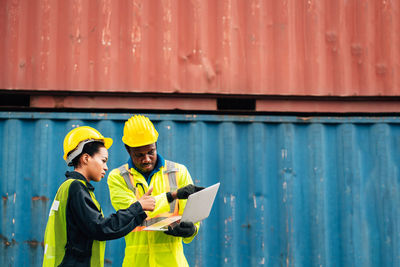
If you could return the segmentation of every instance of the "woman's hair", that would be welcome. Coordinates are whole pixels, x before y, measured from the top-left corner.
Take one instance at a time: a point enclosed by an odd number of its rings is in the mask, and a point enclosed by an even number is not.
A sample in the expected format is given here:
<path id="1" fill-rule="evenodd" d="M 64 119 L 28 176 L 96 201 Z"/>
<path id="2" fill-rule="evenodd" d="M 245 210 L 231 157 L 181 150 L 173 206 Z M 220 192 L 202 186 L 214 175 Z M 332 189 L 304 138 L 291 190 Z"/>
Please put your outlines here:
<path id="1" fill-rule="evenodd" d="M 92 156 L 97 153 L 98 153 L 100 148 L 103 147 L 105 147 L 103 142 L 98 141 L 94 141 L 86 144 L 84 146 L 81 154 L 80 154 L 72 160 L 72 166 L 75 168 L 79 167 L 80 163 L 80 159 L 82 155 L 86 153 L 87 154 L 90 156 Z"/>

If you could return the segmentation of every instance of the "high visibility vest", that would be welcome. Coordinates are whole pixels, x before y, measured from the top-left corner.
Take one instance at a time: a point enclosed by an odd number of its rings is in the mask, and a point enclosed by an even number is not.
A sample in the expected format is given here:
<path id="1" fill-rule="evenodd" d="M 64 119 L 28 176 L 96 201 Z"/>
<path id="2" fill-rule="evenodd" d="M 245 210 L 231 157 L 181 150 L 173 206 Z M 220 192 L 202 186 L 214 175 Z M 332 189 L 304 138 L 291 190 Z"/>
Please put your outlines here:
<path id="1" fill-rule="evenodd" d="M 163 213 L 157 215 L 151 218 L 146 218 L 141 225 L 136 227 L 133 231 L 142 231 L 144 228 L 162 220 L 168 217 L 175 216 L 179 215 L 178 201 L 175 200 L 170 203 L 170 211 Z M 165 160 L 166 169 L 163 171 L 164 175 L 164 178 L 168 181 L 168 185 L 166 189 L 171 192 L 177 190 L 177 180 L 176 174 L 179 170 L 175 167 L 175 163 L 167 160 Z M 124 179 L 128 188 L 133 191 L 133 192 L 138 200 L 141 197 L 137 189 L 134 185 L 134 180 L 128 169 L 128 164 L 124 164 L 118 168 L 120 174 Z"/>
<path id="2" fill-rule="evenodd" d="M 81 181 L 86 187 L 86 182 L 78 179 L 67 179 L 60 187 L 58 190 L 50 210 L 49 217 L 45 232 L 44 243 L 44 252 L 43 267 L 51 267 L 60 265 L 65 255 L 65 249 L 67 242 L 66 208 L 68 200 L 68 194 L 71 183 L 76 180 Z M 105 243 L 104 241 L 93 240 L 90 264 L 91 267 L 103 267 L 104 263 Z M 89 190 L 90 195 L 97 208 L 101 211 L 100 205 L 96 199 L 94 193 Z"/>
<path id="3" fill-rule="evenodd" d="M 107 181 L 110 191 L 110 197 L 112 204 L 116 210 L 123 209 L 127 207 L 137 200 L 147 191 L 149 187 L 153 186 L 153 195 L 156 200 L 156 206 L 153 212 L 147 212 L 148 218 L 144 223 L 125 236 L 125 255 L 123 263 L 123 267 L 143 266 L 169 266 L 189 266 L 184 255 L 182 241 L 188 243 L 192 241 L 195 235 L 187 238 L 174 237 L 158 231 L 143 231 L 144 227 L 167 217 L 177 215 L 181 215 L 186 204 L 186 200 L 177 200 L 168 204 L 165 193 L 177 190 L 176 189 L 193 183 L 189 173 L 184 165 L 165 160 L 165 165 L 157 172 L 152 177 L 150 184 L 148 184 L 145 178 L 133 168 L 129 169 L 127 164 L 111 171 L 108 177 Z M 199 229 L 199 223 L 196 223 L 197 229 Z"/>

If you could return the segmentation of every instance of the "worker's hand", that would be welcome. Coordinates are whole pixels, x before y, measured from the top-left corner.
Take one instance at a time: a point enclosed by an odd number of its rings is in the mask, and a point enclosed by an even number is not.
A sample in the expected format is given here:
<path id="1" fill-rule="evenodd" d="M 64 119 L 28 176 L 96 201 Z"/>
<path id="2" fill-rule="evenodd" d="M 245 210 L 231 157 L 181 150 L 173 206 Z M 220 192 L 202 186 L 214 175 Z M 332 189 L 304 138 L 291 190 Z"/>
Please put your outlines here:
<path id="1" fill-rule="evenodd" d="M 180 222 L 180 224 L 172 228 L 171 226 L 168 226 L 168 231 L 166 231 L 163 233 L 170 235 L 180 237 L 190 237 L 194 235 L 196 231 L 196 226 L 191 222 Z"/>
<path id="2" fill-rule="evenodd" d="M 148 211 L 153 211 L 155 207 L 155 198 L 151 196 L 152 190 L 153 192 L 153 187 L 151 187 L 138 201 L 141 205 L 143 210 Z"/>
<path id="3" fill-rule="evenodd" d="M 177 190 L 177 194 L 176 195 L 178 199 L 187 199 L 189 196 L 190 195 L 196 192 L 200 191 L 204 189 L 204 187 L 196 186 L 192 184 L 190 184 Z"/>

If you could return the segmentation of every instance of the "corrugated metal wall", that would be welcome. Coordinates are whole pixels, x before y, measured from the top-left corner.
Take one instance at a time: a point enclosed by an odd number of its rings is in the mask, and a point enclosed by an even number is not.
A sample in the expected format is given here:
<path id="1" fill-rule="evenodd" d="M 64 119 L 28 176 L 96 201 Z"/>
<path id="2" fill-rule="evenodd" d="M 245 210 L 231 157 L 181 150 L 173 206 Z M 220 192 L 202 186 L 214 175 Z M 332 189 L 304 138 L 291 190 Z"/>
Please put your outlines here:
<path id="1" fill-rule="evenodd" d="M 398 96 L 400 92 L 400 34 L 400 2 L 392 0 L 335 0 L 278 0 L 162 0 L 125 0 L 115 1 L 107 0 L 41 1 L 2 0 L 0 6 L 0 89 L 111 92 L 202 93 L 222 94 L 334 96 Z"/>
<path id="2" fill-rule="evenodd" d="M 221 116 L 201 115 L 150 115 L 160 133 L 159 152 L 167 158 L 185 164 L 198 184 L 207 186 L 221 180 L 221 187 L 210 217 L 203 223 L 200 233 L 191 244 L 184 247 L 190 266 L 399 266 L 400 232 L 400 117 L 352 117 L 346 118 L 324 117 Z M 88 125 L 98 128 L 104 135 L 113 137 L 115 142 L 110 151 L 109 168 L 115 168 L 128 159 L 121 140 L 123 125 L 129 114 L 40 113 L 0 112 L 0 192 L 2 199 L 0 204 L 1 223 L 0 266 L 40 266 L 43 252 L 42 239 L 51 202 L 66 170 L 62 157 L 62 141 L 68 130 L 79 125 Z M 123 255 L 124 240 L 108 242 L 106 254 L 106 266 L 120 266 Z M 112 213 L 106 180 L 96 184 L 96 195 L 106 214 Z"/>

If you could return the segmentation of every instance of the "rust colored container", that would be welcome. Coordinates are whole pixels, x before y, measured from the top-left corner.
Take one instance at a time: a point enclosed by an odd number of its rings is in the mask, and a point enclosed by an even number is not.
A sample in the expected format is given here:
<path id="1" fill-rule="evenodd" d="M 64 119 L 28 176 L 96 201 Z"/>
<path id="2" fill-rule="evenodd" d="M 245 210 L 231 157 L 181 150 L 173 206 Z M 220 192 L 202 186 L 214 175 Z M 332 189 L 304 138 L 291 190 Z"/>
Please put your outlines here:
<path id="1" fill-rule="evenodd" d="M 2 0 L 0 7 L 0 89 L 63 91 L 196 94 L 215 94 L 309 96 L 400 96 L 400 1 L 375 1 L 353 0 L 323 1 L 229 0 L 159 1 L 153 0 L 113 1 L 109 0 L 39 1 Z"/>

